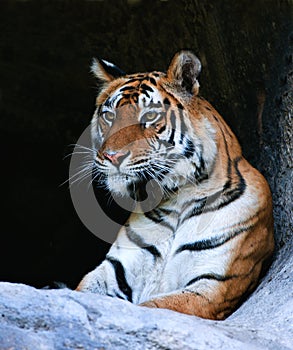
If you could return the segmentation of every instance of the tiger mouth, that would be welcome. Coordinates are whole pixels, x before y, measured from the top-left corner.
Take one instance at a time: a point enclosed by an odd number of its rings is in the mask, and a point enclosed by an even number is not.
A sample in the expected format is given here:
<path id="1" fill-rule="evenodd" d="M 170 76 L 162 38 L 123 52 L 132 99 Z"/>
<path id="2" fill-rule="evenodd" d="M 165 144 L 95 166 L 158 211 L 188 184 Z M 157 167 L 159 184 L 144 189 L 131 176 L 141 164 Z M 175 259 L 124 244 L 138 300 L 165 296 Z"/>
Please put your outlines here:
<path id="1" fill-rule="evenodd" d="M 108 174 L 107 177 L 113 181 L 118 181 L 135 182 L 138 178 L 139 177 L 127 174 L 120 173 L 118 174 L 112 174 L 114 175 Z"/>
<path id="2" fill-rule="evenodd" d="M 162 172 L 149 164 L 143 166 L 138 169 L 133 170 L 125 171 L 119 169 L 117 172 L 104 174 L 108 177 L 114 180 L 125 180 L 131 182 L 146 182 L 152 179 L 154 180 L 158 180 L 161 178 Z"/>
<path id="3" fill-rule="evenodd" d="M 158 177 L 156 173 L 153 171 L 148 170 L 147 167 L 135 171 L 129 172 L 125 172 L 119 171 L 115 173 L 109 173 L 105 174 L 108 181 L 109 183 L 109 181 L 113 184 L 118 184 L 122 185 L 124 184 L 127 186 L 131 185 L 138 186 L 143 186 L 147 184 L 150 180 L 154 180 L 158 182 L 160 182 L 160 177 Z"/>

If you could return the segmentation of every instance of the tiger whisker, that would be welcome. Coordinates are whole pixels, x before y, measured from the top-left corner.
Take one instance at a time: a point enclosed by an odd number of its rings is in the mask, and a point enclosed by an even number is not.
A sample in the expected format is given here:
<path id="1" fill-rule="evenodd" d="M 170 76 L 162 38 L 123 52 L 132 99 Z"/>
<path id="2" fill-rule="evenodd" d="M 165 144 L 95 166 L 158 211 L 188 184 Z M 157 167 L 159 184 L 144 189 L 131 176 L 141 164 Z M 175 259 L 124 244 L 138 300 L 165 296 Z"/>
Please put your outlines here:
<path id="1" fill-rule="evenodd" d="M 70 182 L 70 187 L 74 185 L 77 181 L 78 182 L 80 183 L 84 181 L 91 176 L 92 176 L 92 169 L 88 171 L 78 178 Z"/>
<path id="2" fill-rule="evenodd" d="M 90 148 L 86 146 L 78 144 L 71 144 L 67 146 L 70 146 L 68 147 L 80 148 L 94 152 L 95 152 L 95 149 L 94 148 Z"/>
<path id="3" fill-rule="evenodd" d="M 83 154 L 88 155 L 85 157 L 89 158 L 93 158 L 94 157 L 90 154 L 89 153 L 88 151 L 73 151 L 73 152 L 68 154 L 65 156 L 64 156 L 63 160 L 64 160 L 73 155 L 79 154 Z"/>
<path id="4" fill-rule="evenodd" d="M 92 173 L 94 163 L 92 162 L 88 162 L 86 163 L 81 165 L 76 169 L 80 170 L 78 171 L 71 176 L 65 181 L 61 184 L 59 185 L 61 186 L 67 183 L 70 183 L 70 186 L 74 184 L 76 182 L 80 180 L 82 180 L 90 174 Z M 78 177 L 77 178 L 77 179 L 74 178 Z"/>

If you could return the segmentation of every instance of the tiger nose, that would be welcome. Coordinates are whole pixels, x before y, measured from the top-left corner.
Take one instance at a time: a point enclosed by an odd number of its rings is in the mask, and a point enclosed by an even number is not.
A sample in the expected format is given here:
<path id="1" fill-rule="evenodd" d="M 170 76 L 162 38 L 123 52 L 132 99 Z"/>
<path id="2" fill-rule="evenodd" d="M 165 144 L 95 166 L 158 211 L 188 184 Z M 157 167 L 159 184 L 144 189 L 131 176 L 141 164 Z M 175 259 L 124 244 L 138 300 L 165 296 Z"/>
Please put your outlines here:
<path id="1" fill-rule="evenodd" d="M 103 154 L 106 159 L 110 160 L 112 164 L 117 165 L 121 164 L 123 160 L 125 157 L 125 153 L 118 151 L 119 152 L 113 151 L 106 151 L 108 152 L 104 152 Z"/>

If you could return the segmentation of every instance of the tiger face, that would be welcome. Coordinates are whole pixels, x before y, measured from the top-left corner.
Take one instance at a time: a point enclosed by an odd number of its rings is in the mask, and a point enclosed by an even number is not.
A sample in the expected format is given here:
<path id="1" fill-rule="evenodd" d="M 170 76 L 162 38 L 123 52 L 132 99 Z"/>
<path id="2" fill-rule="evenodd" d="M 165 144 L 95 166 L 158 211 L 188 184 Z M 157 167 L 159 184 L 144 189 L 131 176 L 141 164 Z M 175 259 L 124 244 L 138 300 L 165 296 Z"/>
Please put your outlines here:
<path id="1" fill-rule="evenodd" d="M 163 194 L 170 193 L 190 181 L 199 180 L 207 176 L 209 164 L 203 161 L 203 143 L 195 132 L 186 107 L 194 94 L 197 94 L 199 85 L 197 79 L 201 66 L 198 58 L 189 52 L 181 52 L 180 56 L 175 56 L 166 74 L 161 72 L 156 72 L 132 75 L 126 75 L 117 67 L 104 60 L 95 60 L 92 69 L 95 75 L 104 81 L 104 86 L 97 99 L 97 107 L 92 120 L 92 138 L 95 151 L 97 170 L 101 172 L 107 189 L 114 193 L 123 195 L 137 193 L 151 180 L 155 180 L 160 186 Z M 209 137 L 212 145 L 214 138 L 211 124 Z M 194 122 L 201 123 L 199 116 L 194 115 Z"/>

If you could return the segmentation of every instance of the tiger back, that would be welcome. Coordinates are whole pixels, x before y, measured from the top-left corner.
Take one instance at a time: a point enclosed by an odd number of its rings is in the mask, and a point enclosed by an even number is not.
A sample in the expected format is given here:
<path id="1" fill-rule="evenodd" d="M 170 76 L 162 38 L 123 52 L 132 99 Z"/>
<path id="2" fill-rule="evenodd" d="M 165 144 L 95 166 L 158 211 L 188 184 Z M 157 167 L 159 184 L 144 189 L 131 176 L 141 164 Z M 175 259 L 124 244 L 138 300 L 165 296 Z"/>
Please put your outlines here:
<path id="1" fill-rule="evenodd" d="M 200 96 L 198 78 L 201 68 L 200 60 L 191 51 L 180 51 L 173 58 L 166 73 L 160 72 L 143 73 L 127 75 L 116 66 L 104 60 L 95 60 L 92 69 L 97 78 L 103 82 L 103 87 L 97 98 L 96 109 L 92 121 L 92 139 L 94 151 L 93 166 L 99 177 L 99 183 L 117 196 L 127 196 L 135 201 L 134 210 L 121 230 L 103 262 L 94 270 L 86 275 L 77 287 L 77 291 L 87 291 L 119 298 L 147 307 L 164 308 L 209 319 L 223 319 L 230 315 L 256 287 L 262 270 L 271 256 L 274 248 L 272 206 L 270 190 L 263 176 L 245 160 L 236 137 L 216 110 Z"/>

